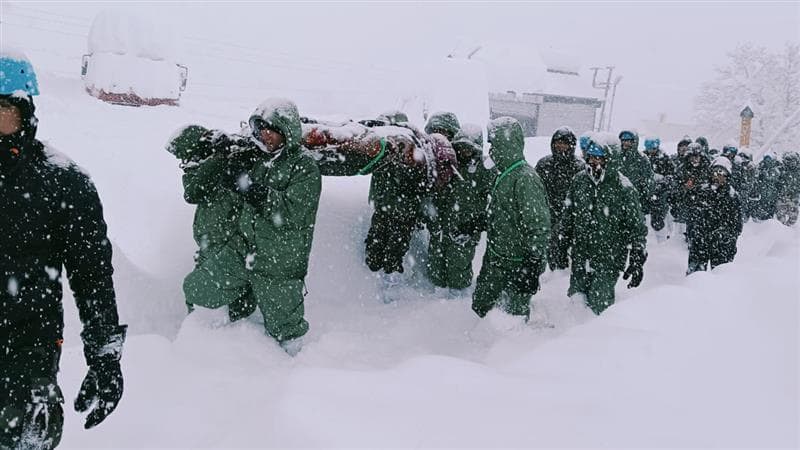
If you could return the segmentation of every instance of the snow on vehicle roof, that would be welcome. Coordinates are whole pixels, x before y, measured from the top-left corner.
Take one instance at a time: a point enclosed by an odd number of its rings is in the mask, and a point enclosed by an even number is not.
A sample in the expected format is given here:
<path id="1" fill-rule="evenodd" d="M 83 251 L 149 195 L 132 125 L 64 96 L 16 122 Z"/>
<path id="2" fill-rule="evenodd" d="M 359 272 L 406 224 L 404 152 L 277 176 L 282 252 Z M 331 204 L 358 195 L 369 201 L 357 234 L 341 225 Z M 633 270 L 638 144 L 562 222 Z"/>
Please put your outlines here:
<path id="1" fill-rule="evenodd" d="M 88 53 L 102 53 L 125 54 L 156 60 L 167 60 L 176 61 L 179 53 L 173 27 L 154 16 L 145 15 L 142 11 L 135 11 L 117 8 L 102 11 L 95 17 L 90 30 L 88 42 Z"/>

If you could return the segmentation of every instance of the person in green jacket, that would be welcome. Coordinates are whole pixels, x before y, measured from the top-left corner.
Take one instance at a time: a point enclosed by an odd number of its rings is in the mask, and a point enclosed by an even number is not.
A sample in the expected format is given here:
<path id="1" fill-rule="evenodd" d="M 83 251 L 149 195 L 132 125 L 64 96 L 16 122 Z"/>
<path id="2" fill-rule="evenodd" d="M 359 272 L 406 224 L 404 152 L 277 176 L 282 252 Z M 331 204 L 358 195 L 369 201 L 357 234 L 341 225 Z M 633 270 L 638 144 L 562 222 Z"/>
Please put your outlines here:
<path id="1" fill-rule="evenodd" d="M 497 305 L 510 314 L 523 317 L 527 320 L 530 316 L 530 297 L 539 290 L 539 277 L 546 267 L 548 242 L 550 234 L 550 215 L 544 187 L 534 168 L 527 164 L 523 156 L 524 142 L 523 130 L 518 120 L 508 117 L 500 117 L 489 122 L 488 139 L 491 146 L 489 153 L 499 173 L 493 183 L 487 208 L 487 245 L 473 298 L 472 308 L 479 317 L 483 317 Z"/>
<path id="2" fill-rule="evenodd" d="M 617 168 L 621 174 L 628 178 L 633 184 L 639 195 L 639 199 L 640 205 L 644 214 L 650 214 L 650 210 L 654 208 L 652 198 L 655 188 L 654 173 L 649 158 L 638 151 L 639 137 L 637 133 L 629 130 L 623 130 L 619 135 L 620 144 L 619 163 Z"/>
<path id="3" fill-rule="evenodd" d="M 302 137 L 301 123 L 297 108 L 290 100 L 270 99 L 261 104 L 250 117 L 249 125 L 257 144 L 263 155 L 238 183 L 238 191 L 242 193 L 245 201 L 239 223 L 239 228 L 251 250 L 245 262 L 249 275 L 248 280 L 263 318 L 267 333 L 276 339 L 289 354 L 293 355 L 300 350 L 301 338 L 308 330 L 308 323 L 304 317 L 304 279 L 306 275 L 321 191 L 321 176 L 316 162 L 301 145 Z"/>
<path id="4" fill-rule="evenodd" d="M 800 154 L 794 151 L 787 151 L 782 158 L 782 169 L 779 181 L 780 191 L 776 207 L 776 218 L 784 224 L 788 226 L 794 225 L 797 221 L 800 207 Z"/>
<path id="5" fill-rule="evenodd" d="M 248 254 L 248 247 L 243 236 L 237 227 L 244 200 L 235 190 L 237 179 L 255 163 L 256 149 L 247 139 L 230 137 L 221 131 L 208 129 L 194 124 L 181 129 L 169 143 L 166 149 L 181 160 L 183 171 L 184 200 L 197 206 L 193 223 L 193 235 L 198 247 L 195 257 L 195 267 L 184 280 L 183 287 L 187 307 L 191 311 L 195 305 L 213 308 L 227 305 L 230 320 L 234 321 L 250 315 L 256 307 L 252 292 L 245 282 L 247 275 L 243 262 Z M 231 284 L 230 279 L 238 280 Z"/>
<path id="6" fill-rule="evenodd" d="M 411 237 L 420 220 L 422 201 L 427 192 L 427 179 L 424 172 L 410 166 L 385 162 L 371 172 L 369 199 L 373 206 L 373 212 L 370 225 L 365 242 L 365 261 L 369 269 L 374 272 L 380 272 L 386 287 L 390 288 L 399 283 L 400 275 L 404 272 L 403 259 L 409 249 Z M 403 112 L 389 112 L 381 115 L 378 119 L 385 125 L 407 125 L 408 119 Z"/>
<path id="7" fill-rule="evenodd" d="M 617 170 L 607 169 L 610 156 L 608 148 L 592 142 L 587 151 L 587 169 L 576 176 L 565 201 L 567 205 L 559 225 L 560 245 L 571 250 L 571 275 L 568 295 L 583 294 L 588 305 L 597 315 L 615 302 L 614 288 L 621 271 L 625 268 L 624 279 L 630 278 L 629 288 L 637 287 L 642 281 L 644 264 L 646 260 L 646 240 L 647 230 L 640 206 L 638 193 L 631 182 Z M 629 264 L 625 270 L 626 259 Z"/>
<path id="8" fill-rule="evenodd" d="M 477 126 L 466 126 L 457 131 L 451 141 L 456 152 L 458 164 L 457 172 L 448 185 L 432 194 L 431 207 L 426 212 L 426 222 L 430 235 L 428 251 L 428 277 L 436 287 L 449 288 L 451 296 L 458 297 L 471 285 L 473 276 L 472 263 L 481 232 L 485 227 L 485 210 L 488 193 L 495 174 L 484 167 L 482 150 L 483 144 L 482 130 Z"/>
<path id="9" fill-rule="evenodd" d="M 201 158 L 200 168 L 217 158 L 223 159 L 227 167 L 193 180 L 188 184 L 187 199 L 197 192 L 210 194 L 201 195 L 195 222 L 195 234 L 201 249 L 197 267 L 183 282 L 187 303 L 210 308 L 239 304 L 235 311 L 235 318 L 246 317 L 257 307 L 261 310 L 266 330 L 292 356 L 301 349 L 301 337 L 308 331 L 308 324 L 304 317 L 303 290 L 321 189 L 321 178 L 317 164 L 302 148 L 300 118 L 296 106 L 288 100 L 270 99 L 261 104 L 251 116 L 249 122 L 252 137 L 243 139 L 218 138 L 212 148 L 229 148 L 218 154 L 203 148 L 202 142 L 195 145 L 200 154 L 211 153 L 210 157 Z M 186 142 L 197 142 L 203 139 L 187 139 Z"/>

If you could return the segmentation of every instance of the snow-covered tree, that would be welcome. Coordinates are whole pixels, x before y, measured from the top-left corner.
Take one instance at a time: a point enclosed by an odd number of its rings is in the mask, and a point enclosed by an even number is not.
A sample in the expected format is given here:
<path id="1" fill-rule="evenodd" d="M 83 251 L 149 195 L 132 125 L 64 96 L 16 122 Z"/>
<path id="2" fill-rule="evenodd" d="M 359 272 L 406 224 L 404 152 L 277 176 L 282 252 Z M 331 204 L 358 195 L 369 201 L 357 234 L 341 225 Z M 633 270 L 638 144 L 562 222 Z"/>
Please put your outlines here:
<path id="1" fill-rule="evenodd" d="M 742 44 L 728 54 L 729 60 L 727 65 L 716 68 L 717 75 L 714 80 L 704 83 L 695 101 L 696 120 L 701 130 L 705 130 L 713 145 L 721 145 L 728 142 L 738 143 L 738 139 L 741 120 L 739 114 L 746 105 L 756 113 L 752 125 L 751 148 L 758 148 L 770 139 L 800 107 L 800 43 L 787 43 L 782 53 L 770 53 L 766 48 L 748 44 Z M 793 148 L 800 138 L 800 119 L 785 128 L 774 142 L 771 150 L 782 152 Z"/>

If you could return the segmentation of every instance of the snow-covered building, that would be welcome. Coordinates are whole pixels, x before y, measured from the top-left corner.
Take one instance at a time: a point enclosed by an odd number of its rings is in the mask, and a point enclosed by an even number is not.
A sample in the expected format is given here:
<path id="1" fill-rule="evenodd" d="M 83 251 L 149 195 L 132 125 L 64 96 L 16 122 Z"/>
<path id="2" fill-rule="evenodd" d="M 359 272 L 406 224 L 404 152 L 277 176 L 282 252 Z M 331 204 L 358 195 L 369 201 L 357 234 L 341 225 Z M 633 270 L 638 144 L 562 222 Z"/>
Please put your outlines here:
<path id="1" fill-rule="evenodd" d="M 176 62 L 178 53 L 169 27 L 160 26 L 149 19 L 131 11 L 109 10 L 98 14 L 94 20 L 89 34 L 88 53 L 83 57 L 81 74 L 88 94 L 107 102 L 134 106 L 149 105 L 177 105 L 187 82 L 188 69 Z"/>
<path id="2" fill-rule="evenodd" d="M 544 136 L 552 134 L 559 127 L 568 126 L 578 133 L 594 129 L 597 115 L 603 103 L 599 96 L 604 92 L 592 87 L 592 72 L 582 69 L 579 63 L 565 54 L 556 52 L 526 52 L 523 60 L 510 49 L 491 49 L 482 59 L 486 62 L 490 92 L 489 99 L 491 117 L 510 116 L 519 120 L 524 129 L 526 136 Z"/>

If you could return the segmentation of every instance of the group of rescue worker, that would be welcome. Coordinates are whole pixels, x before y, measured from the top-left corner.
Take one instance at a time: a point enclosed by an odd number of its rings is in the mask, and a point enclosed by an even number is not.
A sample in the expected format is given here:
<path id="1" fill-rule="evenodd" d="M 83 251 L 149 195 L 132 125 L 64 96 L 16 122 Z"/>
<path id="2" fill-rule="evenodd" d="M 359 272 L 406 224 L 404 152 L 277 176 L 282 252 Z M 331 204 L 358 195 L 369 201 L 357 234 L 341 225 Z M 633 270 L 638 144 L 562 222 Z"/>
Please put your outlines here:
<path id="1" fill-rule="evenodd" d="M 381 275 L 386 291 L 399 284 L 413 233 L 427 229 L 426 277 L 453 298 L 472 296 L 472 310 L 481 318 L 496 308 L 527 322 L 531 314 L 531 298 L 539 289 L 539 276 L 546 270 L 570 270 L 569 296 L 577 296 L 597 315 L 614 303 L 616 282 L 621 274 L 631 289 L 641 284 L 647 259 L 647 223 L 664 238 L 682 230 L 689 247 L 687 274 L 733 261 L 744 221 L 776 218 L 789 225 L 796 221 L 800 191 L 800 154 L 787 151 L 780 160 L 768 154 L 756 165 L 751 155 L 725 145 L 718 156 L 703 137 L 679 141 L 676 155 L 665 155 L 658 138 L 647 138 L 640 153 L 638 133 L 625 129 L 614 139 L 590 132 L 579 138 L 566 126 L 551 135 L 550 154 L 531 166 L 524 157 L 525 136 L 518 120 L 508 117 L 493 118 L 486 128 L 488 155 L 484 155 L 483 127 L 461 123 L 452 111 L 430 115 L 423 131 L 415 129 L 403 112 L 391 112 L 366 122 L 367 126 L 410 130 L 412 138 L 380 138 L 352 174 L 371 175 L 369 198 L 373 212 L 365 242 L 365 266 Z M 87 415 L 86 428 L 100 424 L 117 406 L 124 390 L 120 362 L 127 327 L 119 323 L 112 278 L 111 248 L 98 194 L 90 178 L 76 165 L 36 139 L 37 121 L 33 100 L 39 89 L 32 66 L 23 56 L 2 53 L 0 57 L 0 227 L 0 312 L 0 391 L 0 448 L 54 448 L 61 440 L 63 396 L 57 382 L 63 330 L 61 267 L 65 267 L 83 325 L 82 337 L 88 372 L 73 406 Z M 180 129 L 166 146 L 181 162 L 185 200 L 196 206 L 192 232 L 198 247 L 194 268 L 182 282 L 187 309 L 225 307 L 232 323 L 260 311 L 267 332 L 291 355 L 296 355 L 309 328 L 304 312 L 305 281 L 324 175 L 335 175 L 338 169 L 324 166 L 314 152 L 332 143 L 303 134 L 306 121 L 291 100 L 269 99 L 257 107 L 240 136 L 193 125 Z M 420 158 L 414 147 L 422 136 L 451 153 L 446 182 L 430 183 L 437 170 L 419 170 Z M 484 231 L 487 244 L 474 289 L 472 264 Z M 445 154 L 423 153 L 422 161 Z"/>

